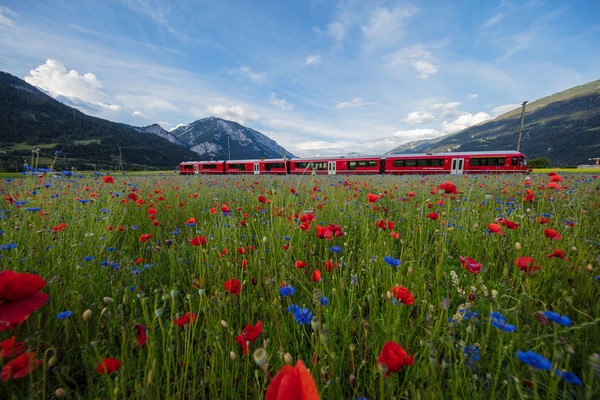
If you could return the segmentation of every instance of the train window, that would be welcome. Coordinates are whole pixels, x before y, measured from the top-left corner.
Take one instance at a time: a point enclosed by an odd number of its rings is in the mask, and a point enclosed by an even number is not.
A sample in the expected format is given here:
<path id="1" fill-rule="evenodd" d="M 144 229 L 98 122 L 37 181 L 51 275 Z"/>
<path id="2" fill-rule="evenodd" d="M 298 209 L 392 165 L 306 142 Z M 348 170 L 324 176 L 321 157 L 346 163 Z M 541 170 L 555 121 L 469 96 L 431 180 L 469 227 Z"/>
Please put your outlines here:
<path id="1" fill-rule="evenodd" d="M 404 167 L 405 165 L 405 160 L 400 159 L 398 160 L 393 160 L 392 166 L 395 167 Z"/>
<path id="2" fill-rule="evenodd" d="M 217 169 L 217 165 L 215 164 L 203 164 L 202 167 L 202 169 Z"/>
<path id="3" fill-rule="evenodd" d="M 234 169 L 242 171 L 245 171 L 245 164 L 241 163 L 243 164 L 228 164 L 230 170 Z"/>
<path id="4" fill-rule="evenodd" d="M 522 166 L 527 166 L 527 161 L 525 157 L 523 156 L 520 157 L 520 161 L 519 165 Z"/>
<path id="5" fill-rule="evenodd" d="M 423 167 L 428 166 L 430 166 L 430 160 L 428 159 L 418 159 L 417 162 L 417 166 Z"/>
<path id="6" fill-rule="evenodd" d="M 481 157 L 476 158 L 472 157 L 470 160 L 470 165 L 473 166 L 503 166 L 505 162 L 505 161 L 504 157 L 499 157 L 479 158 Z"/>
<path id="7" fill-rule="evenodd" d="M 308 164 L 307 162 L 295 162 L 295 168 L 299 168 L 303 169 L 307 168 Z"/>
<path id="8" fill-rule="evenodd" d="M 438 159 L 431 159 L 431 166 L 436 167 L 442 167 L 444 163 L 444 159 L 440 158 Z"/>
<path id="9" fill-rule="evenodd" d="M 191 170 L 193 169 L 193 165 L 184 165 L 183 164 L 182 169 L 187 170 Z"/>
<path id="10" fill-rule="evenodd" d="M 320 162 L 316 163 L 312 163 L 314 164 L 314 169 L 317 170 L 327 170 L 327 163 L 325 162 Z"/>
<path id="11" fill-rule="evenodd" d="M 285 168 L 285 164 L 282 162 L 279 162 L 275 163 L 265 163 L 265 170 L 268 171 L 275 168 Z"/>
<path id="12" fill-rule="evenodd" d="M 408 167 L 413 167 L 417 166 L 417 159 L 408 159 L 403 161 L 405 161 L 405 166 Z"/>
<path id="13" fill-rule="evenodd" d="M 355 170 L 356 168 L 356 161 L 349 161 L 348 164 L 348 170 Z"/>
<path id="14" fill-rule="evenodd" d="M 512 157 L 511 162 L 511 166 L 517 166 L 519 161 L 519 157 Z"/>
<path id="15" fill-rule="evenodd" d="M 375 160 L 372 160 L 368 161 L 368 167 L 377 167 L 377 161 Z"/>

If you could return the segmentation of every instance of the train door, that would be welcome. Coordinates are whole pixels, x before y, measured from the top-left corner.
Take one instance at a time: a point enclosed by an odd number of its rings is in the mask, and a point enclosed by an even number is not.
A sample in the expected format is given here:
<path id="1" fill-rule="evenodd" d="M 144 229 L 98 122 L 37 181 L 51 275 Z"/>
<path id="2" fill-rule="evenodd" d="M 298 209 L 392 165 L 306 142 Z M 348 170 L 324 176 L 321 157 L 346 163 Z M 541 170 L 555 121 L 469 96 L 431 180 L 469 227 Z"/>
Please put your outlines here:
<path id="1" fill-rule="evenodd" d="M 254 174 L 260 174 L 260 163 L 254 163 Z"/>
<path id="2" fill-rule="evenodd" d="M 194 164 L 194 174 L 199 174 L 199 166 L 198 164 Z"/>
<path id="3" fill-rule="evenodd" d="M 336 161 L 329 161 L 328 164 L 328 174 L 331 175 L 331 174 L 335 175 L 336 173 Z"/>
<path id="4" fill-rule="evenodd" d="M 462 158 L 454 158 L 453 160 L 452 158 L 451 174 L 454 175 L 462 175 L 463 173 L 464 163 L 464 159 Z"/>

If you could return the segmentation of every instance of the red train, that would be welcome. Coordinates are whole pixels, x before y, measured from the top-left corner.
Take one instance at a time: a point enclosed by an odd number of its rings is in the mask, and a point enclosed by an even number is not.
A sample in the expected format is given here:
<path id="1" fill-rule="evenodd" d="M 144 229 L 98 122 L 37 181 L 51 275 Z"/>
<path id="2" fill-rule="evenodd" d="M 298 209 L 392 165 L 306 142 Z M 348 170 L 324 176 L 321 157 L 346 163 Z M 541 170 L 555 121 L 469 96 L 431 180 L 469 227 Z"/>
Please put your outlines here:
<path id="1" fill-rule="evenodd" d="M 313 172 L 320 175 L 351 174 L 455 174 L 494 173 L 525 173 L 529 171 L 526 158 L 522 153 L 515 151 L 483 151 L 479 152 L 432 153 L 424 154 L 394 154 L 381 157 L 377 156 L 369 157 L 333 157 L 277 159 L 216 161 L 199 161 L 181 162 L 180 167 L 180 174 L 274 174 L 278 175 L 291 174 L 309 174 Z"/>

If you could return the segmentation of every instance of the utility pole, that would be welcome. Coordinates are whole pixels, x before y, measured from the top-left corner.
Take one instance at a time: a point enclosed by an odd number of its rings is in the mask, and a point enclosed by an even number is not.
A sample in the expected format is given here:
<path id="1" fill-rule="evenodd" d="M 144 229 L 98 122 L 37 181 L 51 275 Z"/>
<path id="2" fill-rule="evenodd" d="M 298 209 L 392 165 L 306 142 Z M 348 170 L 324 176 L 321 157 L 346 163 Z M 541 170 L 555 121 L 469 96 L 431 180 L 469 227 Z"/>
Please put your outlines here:
<path id="1" fill-rule="evenodd" d="M 228 142 L 228 160 L 231 160 L 230 142 L 230 134 L 227 134 Z"/>
<path id="2" fill-rule="evenodd" d="M 600 157 L 596 157 L 598 158 L 588 158 L 588 160 L 594 160 L 596 161 L 595 166 L 597 168 L 598 168 L 600 160 Z"/>
<path id="3" fill-rule="evenodd" d="M 517 147 L 517 151 L 520 151 L 520 147 L 522 139 L 522 131 L 524 118 L 525 106 L 526 105 L 528 101 L 524 101 L 522 104 L 522 110 L 520 124 L 518 142 Z"/>

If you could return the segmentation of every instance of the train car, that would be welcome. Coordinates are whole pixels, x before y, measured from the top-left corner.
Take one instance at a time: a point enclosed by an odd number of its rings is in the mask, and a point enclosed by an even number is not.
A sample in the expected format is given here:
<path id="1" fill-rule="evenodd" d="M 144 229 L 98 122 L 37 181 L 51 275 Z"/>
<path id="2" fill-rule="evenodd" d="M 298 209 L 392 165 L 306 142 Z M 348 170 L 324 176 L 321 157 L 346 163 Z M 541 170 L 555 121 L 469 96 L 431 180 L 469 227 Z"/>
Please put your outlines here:
<path id="1" fill-rule="evenodd" d="M 180 163 L 180 174 L 224 174 L 225 170 L 224 169 L 225 161 L 195 161 L 193 162 L 184 162 Z"/>
<path id="2" fill-rule="evenodd" d="M 389 155 L 384 158 L 385 163 L 384 174 L 452 174 L 454 175 L 490 173 L 510 173 L 519 172 L 524 173 L 528 171 L 526 158 L 522 153 L 515 151 L 481 151 L 476 152 L 437 153 L 417 154 L 401 154 Z"/>
<path id="3" fill-rule="evenodd" d="M 226 161 L 225 166 L 225 174 L 252 174 L 254 170 L 254 165 L 259 162 L 255 160 L 232 160 Z M 258 170 L 260 171 L 260 167 Z"/>
<path id="4" fill-rule="evenodd" d="M 330 175 L 341 174 L 378 174 L 382 173 L 382 159 L 378 156 L 370 157 L 342 157 L 334 158 L 330 157 L 316 158 L 307 158 L 293 159 L 289 160 L 289 173 L 294 174 L 309 174 L 314 171 L 317 174 L 326 174 Z"/>
<path id="5" fill-rule="evenodd" d="M 225 166 L 225 173 L 230 174 L 275 174 L 282 175 L 288 173 L 288 163 L 283 159 L 263 159 L 261 160 L 234 160 L 226 161 Z"/>

